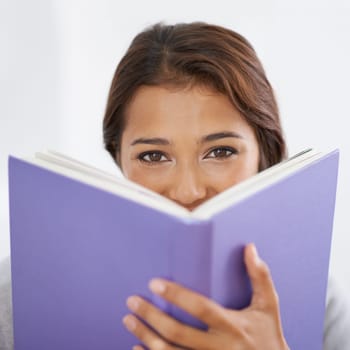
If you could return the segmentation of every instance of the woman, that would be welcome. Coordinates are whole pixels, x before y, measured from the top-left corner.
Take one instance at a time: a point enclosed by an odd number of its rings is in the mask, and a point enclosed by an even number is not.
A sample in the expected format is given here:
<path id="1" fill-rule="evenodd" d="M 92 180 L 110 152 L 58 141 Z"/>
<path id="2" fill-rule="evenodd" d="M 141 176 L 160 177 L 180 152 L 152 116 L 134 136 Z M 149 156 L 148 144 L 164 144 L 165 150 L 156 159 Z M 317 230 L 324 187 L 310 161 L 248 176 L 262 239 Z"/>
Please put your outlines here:
<path id="1" fill-rule="evenodd" d="M 104 122 L 104 137 L 106 148 L 127 177 L 177 202 L 190 210 L 229 187 L 282 160 L 286 153 L 276 102 L 270 85 L 252 47 L 243 37 L 227 29 L 201 23 L 192 23 L 173 26 L 157 25 L 139 34 L 134 40 L 118 67 L 111 86 Z M 130 314 L 124 318 L 125 326 L 150 349 L 169 349 L 178 348 L 205 349 L 288 349 L 284 336 L 279 314 L 278 299 L 268 268 L 260 259 L 252 243 L 245 249 L 245 261 L 253 288 L 253 297 L 249 307 L 241 311 L 225 309 L 204 297 L 173 283 L 157 279 L 153 280 L 150 285 L 151 290 L 191 313 L 208 325 L 208 330 L 204 332 L 186 326 L 172 319 L 139 297 L 131 296 L 127 301 L 129 308 L 138 318 Z M 350 327 L 340 297 L 334 298 L 334 290 L 329 288 L 324 343 L 324 349 L 346 349 L 350 347 L 346 332 Z M 12 339 L 9 265 L 5 263 L 0 268 L 0 349 L 12 349 Z"/>
<path id="2" fill-rule="evenodd" d="M 126 177 L 171 199 L 190 210 L 229 187 L 282 160 L 286 154 L 276 101 L 262 66 L 250 44 L 240 35 L 227 29 L 202 23 L 194 23 L 171 26 L 157 25 L 137 35 L 117 68 L 110 91 L 104 121 L 104 136 L 105 146 Z M 245 261 L 253 289 L 253 297 L 249 307 L 240 311 L 225 309 L 208 299 L 174 283 L 157 279 L 151 281 L 149 289 L 193 315 L 209 326 L 207 331 L 200 331 L 179 323 L 140 297 L 132 296 L 126 302 L 132 313 L 124 318 L 125 325 L 144 344 L 151 349 L 174 349 L 178 346 L 193 349 L 288 349 L 283 333 L 279 315 L 278 298 L 267 266 L 258 256 L 255 247 L 251 244 L 245 249 Z M 326 337 L 325 347 L 330 341 Z M 135 345 L 135 350 L 143 347 Z M 346 348 L 344 339 L 342 349 Z"/>

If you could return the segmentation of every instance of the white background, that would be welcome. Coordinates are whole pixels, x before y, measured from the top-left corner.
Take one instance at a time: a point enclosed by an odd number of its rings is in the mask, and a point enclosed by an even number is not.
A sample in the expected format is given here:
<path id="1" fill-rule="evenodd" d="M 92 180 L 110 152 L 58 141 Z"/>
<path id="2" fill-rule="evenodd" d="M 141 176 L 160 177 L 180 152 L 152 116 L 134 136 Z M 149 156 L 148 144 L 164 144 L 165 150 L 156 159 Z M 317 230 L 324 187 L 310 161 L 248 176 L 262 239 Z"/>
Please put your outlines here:
<path id="1" fill-rule="evenodd" d="M 227 26 L 246 36 L 258 52 L 277 95 L 281 111 L 283 123 L 291 155 L 307 146 L 326 148 L 340 147 L 341 159 L 331 264 L 331 272 L 341 279 L 344 286 L 350 293 L 350 227 L 349 223 L 350 185 L 349 87 L 350 83 L 350 0 L 297 0 L 291 1 L 253 0 L 201 2 L 179 1 L 128 1 L 46 0 L 38 1 L 0 0 L 0 241 L 0 259 L 9 254 L 9 238 L 7 176 L 7 154 L 26 156 L 44 148 L 56 149 L 117 174 L 117 170 L 102 146 L 102 121 L 108 89 L 117 63 L 125 52 L 131 40 L 138 32 L 154 22 L 163 21 L 167 23 L 195 21 L 199 20 Z"/>

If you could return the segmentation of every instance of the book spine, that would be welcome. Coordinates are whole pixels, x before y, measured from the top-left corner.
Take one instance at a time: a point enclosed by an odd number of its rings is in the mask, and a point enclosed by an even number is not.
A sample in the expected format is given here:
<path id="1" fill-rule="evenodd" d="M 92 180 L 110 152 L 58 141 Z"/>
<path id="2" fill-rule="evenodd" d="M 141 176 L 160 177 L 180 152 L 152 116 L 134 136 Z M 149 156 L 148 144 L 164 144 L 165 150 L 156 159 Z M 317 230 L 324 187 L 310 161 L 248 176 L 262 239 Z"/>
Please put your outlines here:
<path id="1" fill-rule="evenodd" d="M 199 222 L 195 221 L 186 225 L 184 229 L 179 232 L 173 234 L 170 251 L 170 264 L 169 268 L 171 273 L 171 279 L 176 282 L 192 290 L 208 297 L 211 297 L 212 236 L 212 223 L 208 221 Z M 187 324 L 200 328 L 205 329 L 207 326 L 174 305 L 170 305 L 170 314 L 176 319 Z"/>

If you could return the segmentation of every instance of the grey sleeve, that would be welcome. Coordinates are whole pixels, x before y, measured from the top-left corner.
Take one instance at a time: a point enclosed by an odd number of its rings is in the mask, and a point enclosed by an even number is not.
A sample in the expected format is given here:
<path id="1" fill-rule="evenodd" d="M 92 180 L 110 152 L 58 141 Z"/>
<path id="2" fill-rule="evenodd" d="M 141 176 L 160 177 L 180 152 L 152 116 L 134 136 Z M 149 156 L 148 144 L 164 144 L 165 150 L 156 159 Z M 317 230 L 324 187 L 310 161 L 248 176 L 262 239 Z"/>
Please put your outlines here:
<path id="1" fill-rule="evenodd" d="M 332 277 L 328 282 L 326 311 L 323 339 L 323 350 L 341 350 L 350 349 L 350 309 L 349 298 L 346 298 L 340 287 Z"/>
<path id="2" fill-rule="evenodd" d="M 0 350 L 13 350 L 13 329 L 12 316 L 11 279 L 10 264 L 10 260 L 11 259 L 7 258 L 0 263 Z"/>

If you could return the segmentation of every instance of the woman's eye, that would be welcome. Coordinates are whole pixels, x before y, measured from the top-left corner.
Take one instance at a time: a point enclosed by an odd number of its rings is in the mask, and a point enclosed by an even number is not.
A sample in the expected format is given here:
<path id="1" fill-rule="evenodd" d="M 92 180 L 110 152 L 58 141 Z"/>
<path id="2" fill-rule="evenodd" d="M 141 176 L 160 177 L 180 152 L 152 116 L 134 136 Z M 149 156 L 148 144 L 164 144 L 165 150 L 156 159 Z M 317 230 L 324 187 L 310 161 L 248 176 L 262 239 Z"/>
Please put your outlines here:
<path id="1" fill-rule="evenodd" d="M 168 160 L 166 156 L 163 153 L 159 152 L 147 152 L 140 154 L 138 158 L 139 159 L 144 162 L 151 163 L 159 162 L 163 162 Z"/>
<path id="2" fill-rule="evenodd" d="M 207 154 L 205 158 L 209 158 L 224 159 L 229 157 L 233 155 L 238 153 L 237 150 L 234 149 L 229 147 L 219 147 L 212 150 Z"/>

